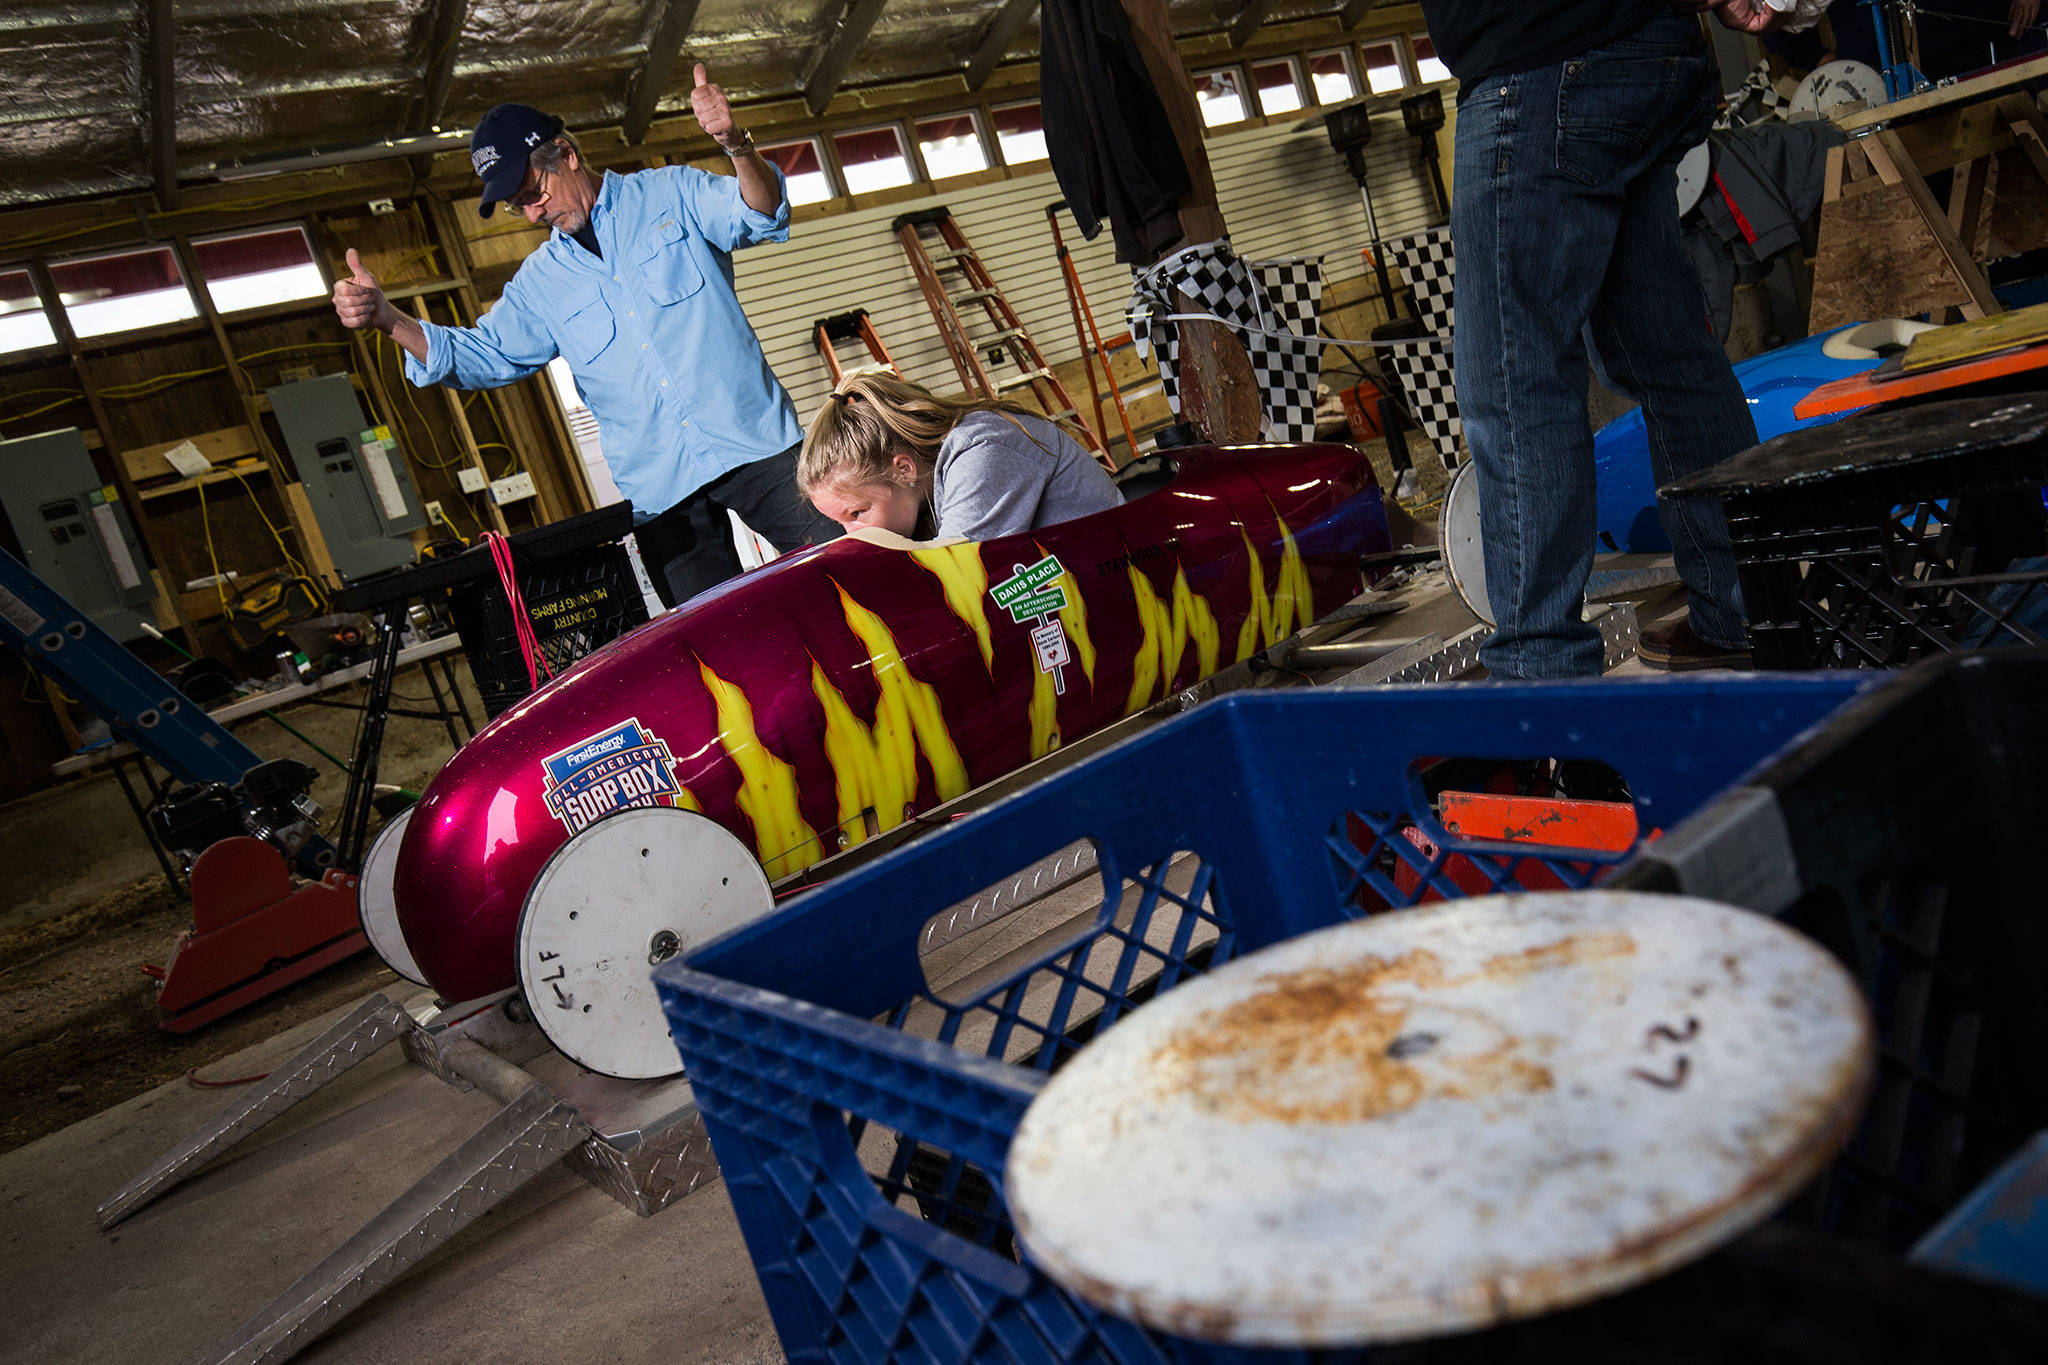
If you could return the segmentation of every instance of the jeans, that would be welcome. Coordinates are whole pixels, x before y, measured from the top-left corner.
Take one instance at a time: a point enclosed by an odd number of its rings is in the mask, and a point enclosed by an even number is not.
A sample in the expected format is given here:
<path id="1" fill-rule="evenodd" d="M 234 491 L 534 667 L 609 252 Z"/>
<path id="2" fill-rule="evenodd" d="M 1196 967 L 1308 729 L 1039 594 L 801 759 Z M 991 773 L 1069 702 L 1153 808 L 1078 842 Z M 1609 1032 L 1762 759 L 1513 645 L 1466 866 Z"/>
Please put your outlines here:
<path id="1" fill-rule="evenodd" d="M 798 490 L 796 479 L 797 446 L 786 451 L 730 470 L 658 515 L 636 522 L 635 533 L 644 565 L 663 604 L 671 608 L 738 574 L 743 570 L 734 542 L 728 507 L 781 553 L 839 537 L 844 528 L 817 512 Z"/>
<path id="2" fill-rule="evenodd" d="M 1478 472 L 1487 592 L 1499 626 L 1480 653 L 1492 677 L 1527 679 L 1598 676 L 1602 641 L 1580 610 L 1596 539 L 1595 473 L 1587 396 L 1589 349 L 1605 383 L 1641 404 L 1658 486 L 1756 444 L 1756 432 L 1740 386 L 1710 329 L 1702 291 L 1682 251 L 1676 203 L 1677 161 L 1705 136 L 1718 77 L 1695 17 L 1671 14 L 1565 62 L 1480 83 L 1459 105 L 1452 226 L 1456 252 L 1455 383 L 1462 423 Z M 1714 500 L 1658 502 L 1689 595 L 1693 631 L 1714 644 L 1744 648 L 1744 619 L 1725 517 Z"/>

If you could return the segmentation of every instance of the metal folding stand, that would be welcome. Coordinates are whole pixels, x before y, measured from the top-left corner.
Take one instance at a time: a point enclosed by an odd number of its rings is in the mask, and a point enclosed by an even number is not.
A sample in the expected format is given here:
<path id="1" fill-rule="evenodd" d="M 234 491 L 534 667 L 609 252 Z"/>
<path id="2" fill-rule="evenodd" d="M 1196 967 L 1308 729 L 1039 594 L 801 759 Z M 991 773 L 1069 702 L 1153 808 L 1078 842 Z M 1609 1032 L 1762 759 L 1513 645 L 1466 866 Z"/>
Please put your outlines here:
<path id="1" fill-rule="evenodd" d="M 429 688 L 435 699 L 435 712 L 391 707 L 393 687 L 398 670 L 402 628 L 410 601 L 427 587 L 421 576 L 427 566 L 356 583 L 334 597 L 337 609 L 371 613 L 378 630 L 378 652 L 367 682 L 362 706 L 364 715 L 350 769 L 350 777 L 336 834 L 342 865 L 356 869 L 367 849 L 369 816 L 372 808 L 384 734 L 390 715 L 442 719 L 449 727 L 451 739 L 460 747 L 441 688 L 428 669 Z M 445 680 L 454 706 L 470 736 L 475 731 L 451 668 L 444 660 Z"/>
<path id="2" fill-rule="evenodd" d="M 522 1065 L 550 1049 L 514 991 L 478 1001 L 414 1014 L 380 994 L 371 996 L 206 1126 L 173 1149 L 98 1208 L 101 1227 L 109 1230 L 389 1044 L 399 1043 L 412 1061 L 458 1088 L 482 1090 L 503 1107 L 442 1162 L 206 1357 L 217 1364 L 285 1361 L 486 1212 L 561 1160 L 640 1216 L 649 1216 L 717 1176 L 717 1168 L 687 1081 L 620 1081 L 585 1073 L 556 1092 Z"/>

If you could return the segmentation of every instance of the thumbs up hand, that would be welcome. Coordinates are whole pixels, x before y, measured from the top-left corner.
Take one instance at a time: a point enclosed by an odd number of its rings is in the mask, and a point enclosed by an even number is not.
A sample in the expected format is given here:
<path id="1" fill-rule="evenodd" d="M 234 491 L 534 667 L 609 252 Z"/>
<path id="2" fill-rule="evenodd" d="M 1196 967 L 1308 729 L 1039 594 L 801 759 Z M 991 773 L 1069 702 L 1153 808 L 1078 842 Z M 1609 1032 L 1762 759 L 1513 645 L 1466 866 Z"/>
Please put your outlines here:
<path id="1" fill-rule="evenodd" d="M 728 151 L 738 151 L 746 145 L 746 134 L 737 129 L 730 106 L 721 87 L 709 82 L 706 65 L 696 62 L 694 69 L 694 87 L 691 93 L 692 112 L 704 131 Z"/>
<path id="2" fill-rule="evenodd" d="M 350 278 L 337 280 L 333 293 L 333 303 L 341 323 L 352 329 L 375 328 L 388 331 L 389 315 L 395 312 L 386 299 L 376 278 L 362 262 L 356 249 L 348 248 L 345 258 L 350 272 Z"/>

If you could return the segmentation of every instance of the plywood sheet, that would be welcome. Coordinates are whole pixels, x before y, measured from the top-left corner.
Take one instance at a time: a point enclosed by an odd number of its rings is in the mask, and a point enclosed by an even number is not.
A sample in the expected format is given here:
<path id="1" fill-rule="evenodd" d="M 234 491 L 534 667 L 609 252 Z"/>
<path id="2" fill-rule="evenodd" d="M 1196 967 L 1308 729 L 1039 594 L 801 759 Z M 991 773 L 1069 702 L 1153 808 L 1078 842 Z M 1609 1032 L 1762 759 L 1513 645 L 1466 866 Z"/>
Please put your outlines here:
<path id="1" fill-rule="evenodd" d="M 1902 186 L 1878 186 L 1822 206 L 1809 333 L 1816 334 L 1850 322 L 1879 318 L 1911 316 L 1968 302 L 1968 295 L 1946 264 L 1932 236 Z M 1971 249 L 1977 261 L 1991 261 L 2048 245 L 2048 190 L 2018 149 L 2008 149 L 1993 158 L 1985 190 L 1985 205 Z"/>

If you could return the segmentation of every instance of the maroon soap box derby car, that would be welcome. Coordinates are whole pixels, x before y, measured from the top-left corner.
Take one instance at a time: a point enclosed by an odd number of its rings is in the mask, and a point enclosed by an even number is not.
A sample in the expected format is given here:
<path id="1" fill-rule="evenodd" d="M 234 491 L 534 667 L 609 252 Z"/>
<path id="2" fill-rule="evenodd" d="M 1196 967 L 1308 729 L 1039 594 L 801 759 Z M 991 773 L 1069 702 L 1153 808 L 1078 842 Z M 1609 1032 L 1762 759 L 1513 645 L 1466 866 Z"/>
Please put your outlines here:
<path id="1" fill-rule="evenodd" d="M 1365 585 L 1360 556 L 1390 549 L 1387 515 L 1367 460 L 1347 445 L 1175 450 L 1149 490 L 1127 486 L 1124 506 L 1032 532 L 981 542 L 916 542 L 870 531 L 788 555 L 702 595 L 586 657 L 498 717 L 445 765 L 419 803 L 382 833 L 364 866 L 365 929 L 389 965 L 454 1003 L 520 986 L 548 1038 L 583 1065 L 616 1076 L 656 1076 L 680 1069 L 648 980 L 652 963 L 771 909 L 770 885 L 1257 654 L 1356 596 Z"/>

